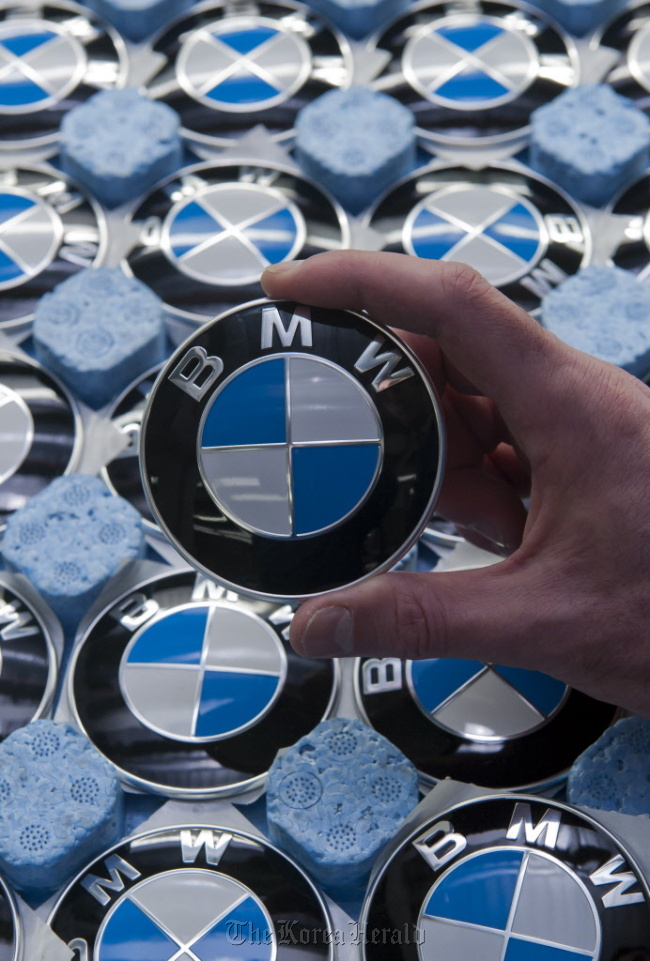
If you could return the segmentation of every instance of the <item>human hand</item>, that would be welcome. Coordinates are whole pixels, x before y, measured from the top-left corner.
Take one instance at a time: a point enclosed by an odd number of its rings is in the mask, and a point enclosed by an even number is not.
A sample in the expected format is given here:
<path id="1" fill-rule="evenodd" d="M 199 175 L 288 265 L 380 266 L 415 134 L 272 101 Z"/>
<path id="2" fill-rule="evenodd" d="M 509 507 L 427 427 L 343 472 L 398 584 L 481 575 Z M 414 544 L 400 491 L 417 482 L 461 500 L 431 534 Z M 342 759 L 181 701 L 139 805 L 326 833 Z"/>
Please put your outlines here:
<path id="1" fill-rule="evenodd" d="M 291 643 L 304 656 L 379 656 L 468 658 L 543 671 L 593 696 L 650 717 L 650 389 L 627 373 L 563 344 L 468 266 L 394 254 L 339 251 L 269 268 L 261 280 L 268 296 L 332 308 L 364 309 L 379 323 L 410 332 L 404 336 L 429 370 L 441 396 L 448 434 L 448 462 L 438 510 L 477 543 L 509 555 L 500 563 L 478 570 L 444 573 L 389 573 L 303 603 L 292 620 Z M 530 508 L 527 516 L 520 500 L 530 483 Z"/>

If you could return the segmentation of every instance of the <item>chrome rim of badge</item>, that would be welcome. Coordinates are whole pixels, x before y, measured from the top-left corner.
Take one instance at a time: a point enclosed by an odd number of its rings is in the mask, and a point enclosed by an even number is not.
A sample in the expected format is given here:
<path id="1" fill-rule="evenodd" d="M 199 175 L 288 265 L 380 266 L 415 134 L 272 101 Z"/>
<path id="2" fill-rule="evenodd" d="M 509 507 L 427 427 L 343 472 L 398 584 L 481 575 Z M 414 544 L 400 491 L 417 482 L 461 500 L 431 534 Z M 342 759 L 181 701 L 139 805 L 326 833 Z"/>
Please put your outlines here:
<path id="1" fill-rule="evenodd" d="M 356 702 L 365 721 L 399 748 L 417 768 L 423 781 L 431 784 L 448 777 L 489 788 L 507 790 L 543 790 L 562 779 L 573 762 L 619 716 L 617 707 L 591 698 L 540 672 L 467 660 L 445 659 L 404 660 L 391 657 L 356 659 L 354 685 Z"/>
<path id="2" fill-rule="evenodd" d="M 637 274 L 639 280 L 647 280 L 650 263 L 650 174 L 645 173 L 615 197 L 608 208 L 607 212 L 614 215 L 618 221 L 625 224 L 625 229 L 620 230 L 620 240 L 611 258 L 614 265 Z"/>
<path id="3" fill-rule="evenodd" d="M 126 81 L 126 49 L 120 36 L 86 8 L 72 3 L 43 3 L 38 0 L 22 0 L 18 5 L 4 1 L 0 6 L 0 149 L 14 151 L 38 149 L 42 157 L 56 152 L 61 122 L 66 113 L 100 90 L 123 86 Z"/>
<path id="4" fill-rule="evenodd" d="M 81 420 L 76 403 L 61 383 L 40 365 L 24 356 L 0 351 L 0 531 L 4 528 L 9 515 L 20 508 L 56 478 L 74 470 L 79 456 L 82 437 Z"/>
<path id="5" fill-rule="evenodd" d="M 191 823 L 141 834 L 106 851 L 73 880 L 57 901 L 47 922 L 52 931 L 83 959 L 103 959 L 118 956 L 125 961 L 140 961 L 145 950 L 150 957 L 198 958 L 238 957 L 266 961 L 290 961 L 300 954 L 316 961 L 332 961 L 331 923 L 325 900 L 299 866 L 266 840 L 231 828 Z"/>
<path id="6" fill-rule="evenodd" d="M 484 959 L 549 957 L 595 959 L 644 957 L 650 949 L 650 896 L 645 878 L 626 849 L 604 826 L 578 809 L 554 801 L 521 795 L 483 797 L 457 805 L 416 827 L 385 860 L 371 884 L 362 909 L 360 927 L 364 936 L 364 961 L 393 961 L 397 958 L 430 961 L 439 958 L 461 961 L 471 957 Z M 373 942 L 372 932 L 386 932 Z"/>
<path id="7" fill-rule="evenodd" d="M 624 11 L 597 30 L 591 42 L 592 49 L 606 48 L 617 51 L 621 56 L 606 78 L 606 82 L 619 94 L 633 100 L 638 108 L 647 111 L 650 107 L 650 2 L 645 1 L 626 5 Z"/>
<path id="8" fill-rule="evenodd" d="M 197 152 L 209 153 L 227 146 L 258 124 L 263 124 L 275 139 L 282 141 L 291 137 L 297 112 L 316 97 L 330 90 L 349 86 L 352 78 L 352 53 L 346 39 L 304 4 L 257 2 L 238 7 L 226 2 L 200 4 L 183 17 L 176 20 L 153 42 L 153 50 L 164 62 L 159 71 L 148 83 L 148 94 L 176 109 L 180 117 L 184 134 Z"/>
<path id="9" fill-rule="evenodd" d="M 2 250 L 0 258 L 0 330 L 13 330 L 27 325 L 33 318 L 33 313 L 39 298 L 79 270 L 99 264 L 105 253 L 107 238 L 105 218 L 99 206 L 79 189 L 69 178 L 50 169 L 28 168 L 12 168 L 0 171 L 0 243 Z"/>
<path id="10" fill-rule="evenodd" d="M 549 19 L 533 7 L 490 0 L 450 3 L 440 0 L 433 3 L 427 1 L 415 5 L 372 38 L 371 48 L 388 53 L 390 58 L 382 73 L 373 82 L 374 88 L 391 95 L 414 111 L 419 136 L 425 145 L 445 147 L 479 146 L 494 147 L 518 143 L 528 134 L 530 113 L 578 82 L 579 63 L 575 44 Z"/>
<path id="11" fill-rule="evenodd" d="M 129 785 L 166 796 L 197 799 L 236 794 L 261 785 L 278 750 L 298 740 L 331 713 L 338 695 L 339 667 L 329 659 L 306 660 L 295 654 L 287 640 L 292 611 L 289 605 L 256 601 L 229 593 L 191 570 L 158 576 L 137 584 L 95 618 L 74 654 L 68 676 L 68 698 L 78 725 Z"/>
<path id="12" fill-rule="evenodd" d="M 443 418 L 429 378 L 417 359 L 394 334 L 361 315 L 264 299 L 229 312 L 199 330 L 171 357 L 152 390 L 143 422 L 141 446 L 143 481 L 151 511 L 166 535 L 191 565 L 232 590 L 265 599 L 296 600 L 360 581 L 392 567 L 415 544 L 430 517 L 442 480 L 444 456 Z"/>
<path id="13" fill-rule="evenodd" d="M 161 364 L 143 374 L 117 398 L 107 414 L 115 428 L 124 437 L 125 445 L 113 458 L 104 465 L 101 472 L 102 478 L 110 489 L 117 495 L 127 500 L 140 514 L 146 529 L 152 533 L 160 535 L 160 530 L 151 513 L 144 492 L 140 470 L 139 453 L 140 437 L 142 421 L 147 400 L 157 376 L 163 368 Z"/>
<path id="14" fill-rule="evenodd" d="M 474 267 L 512 300 L 532 313 L 539 308 L 542 298 L 556 286 L 589 262 L 592 244 L 589 227 L 579 207 L 558 187 L 519 164 L 502 164 L 476 169 L 460 166 L 434 163 L 401 181 L 383 195 L 364 217 L 364 224 L 384 238 L 383 249 L 433 260 L 460 261 Z"/>
<path id="15" fill-rule="evenodd" d="M 258 279 L 269 264 L 307 257 L 326 250 L 349 247 L 350 225 L 342 208 L 311 181 L 280 165 L 225 161 L 198 165 L 186 168 L 156 188 L 131 215 L 131 223 L 140 229 L 138 238 L 122 265 L 126 271 L 145 283 L 160 296 L 171 314 L 187 321 L 204 322 L 227 310 L 264 294 Z"/>
<path id="16" fill-rule="evenodd" d="M 0 876 L 0 961 L 23 961 L 23 934 L 17 907 L 13 894 L 3 879 Z"/>

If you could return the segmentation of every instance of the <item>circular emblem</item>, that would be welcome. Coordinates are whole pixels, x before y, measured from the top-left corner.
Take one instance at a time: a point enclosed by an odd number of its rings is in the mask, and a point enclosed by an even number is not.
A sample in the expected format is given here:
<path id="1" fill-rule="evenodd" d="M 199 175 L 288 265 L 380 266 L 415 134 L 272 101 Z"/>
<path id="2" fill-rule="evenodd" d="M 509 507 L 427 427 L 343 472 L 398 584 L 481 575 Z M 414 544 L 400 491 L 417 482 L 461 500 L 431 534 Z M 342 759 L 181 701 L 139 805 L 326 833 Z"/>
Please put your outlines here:
<path id="1" fill-rule="evenodd" d="M 628 4 L 621 13 L 596 32 L 590 44 L 595 50 L 602 46 L 619 52 L 620 56 L 605 81 L 621 95 L 633 100 L 639 108 L 647 111 L 650 106 L 650 3 L 645 2 Z"/>
<path id="2" fill-rule="evenodd" d="M 340 207 L 311 182 L 280 166 L 224 163 L 203 164 L 187 168 L 154 191 L 133 214 L 132 220 L 140 235 L 122 266 L 149 286 L 163 299 L 171 315 L 200 323 L 246 301 L 263 295 L 259 279 L 266 266 L 286 260 L 301 259 L 322 251 L 350 246 L 350 229 L 346 216 Z"/>
<path id="3" fill-rule="evenodd" d="M 306 6 L 290 3 L 259 2 L 249 11 L 233 10 L 228 2 L 215 2 L 191 11 L 182 19 L 174 21 L 153 45 L 162 66 L 148 84 L 149 95 L 167 103 L 179 113 L 185 135 L 199 153 L 210 154 L 262 123 L 275 139 L 284 140 L 290 137 L 298 111 L 325 91 L 350 85 L 352 73 L 351 53 L 346 41 Z"/>
<path id="4" fill-rule="evenodd" d="M 165 961 L 208 961 L 219 958 L 243 958 L 258 961 L 289 961 L 296 956 L 296 945 L 309 945 L 308 954 L 314 961 L 331 959 L 328 913 L 323 900 L 301 869 L 267 842 L 229 829 L 191 824 L 150 832 L 130 840 L 96 860 L 63 892 L 48 921 L 53 932 L 73 949 L 83 948 L 94 961 L 140 961 L 144 957 Z"/>
<path id="5" fill-rule="evenodd" d="M 612 256 L 612 262 L 617 266 L 637 274 L 639 280 L 645 281 L 648 276 L 648 269 L 650 262 L 650 175 L 646 172 L 621 193 L 611 204 L 609 210 L 618 220 L 621 225 L 618 244 Z"/>
<path id="6" fill-rule="evenodd" d="M 69 394 L 58 381 L 38 364 L 24 357 L 0 351 L 0 528 L 4 527 L 7 517 L 55 479 L 75 467 L 81 441 L 81 424 L 77 409 Z"/>
<path id="7" fill-rule="evenodd" d="M 539 672 L 467 660 L 447 659 L 403 660 L 391 657 L 359 659 L 355 669 L 355 692 L 360 711 L 369 724 L 399 747 L 418 769 L 425 781 L 437 781 L 447 777 L 492 788 L 513 789 L 544 787 L 563 776 L 576 758 L 617 718 L 617 708 L 592 699 Z"/>
<path id="8" fill-rule="evenodd" d="M 470 264 L 513 300 L 529 311 L 535 311 L 546 294 L 587 262 L 591 252 L 591 240 L 582 214 L 569 198 L 546 180 L 515 164 L 486 167 L 478 170 L 435 163 L 402 181 L 384 195 L 365 217 L 365 224 L 384 237 L 384 249 L 429 259 L 458 261 Z M 397 222 L 402 224 L 401 232 L 394 229 Z"/>
<path id="9" fill-rule="evenodd" d="M 491 961 L 537 959 L 568 961 L 643 956 L 650 944 L 650 917 L 647 886 L 633 861 L 618 841 L 596 822 L 575 809 L 555 802 L 518 795 L 483 798 L 458 805 L 414 830 L 390 856 L 376 876 L 364 904 L 361 920 L 365 961 L 400 958 L 427 961 L 444 957 L 446 961 L 465 961 L 471 956 Z M 383 932 L 384 942 L 376 935 Z"/>
<path id="10" fill-rule="evenodd" d="M 0 877 L 0 961 L 21 961 L 22 953 L 22 934 L 17 909 L 13 896 L 4 881 Z"/>
<path id="11" fill-rule="evenodd" d="M 0 582 L 0 741 L 4 739 L 14 731 L 43 716 L 51 706 L 56 680 L 56 655 L 49 628 L 37 602 L 26 594 L 18 593 L 10 575 L 4 574 Z M 4 958 L 0 946 L 0 959 Z"/>
<path id="12" fill-rule="evenodd" d="M 419 536 L 430 515 L 441 480 L 443 448 L 440 410 L 427 376 L 407 349 L 387 330 L 356 314 L 260 300 L 224 315 L 186 341 L 164 369 L 150 396 L 143 425 L 141 456 L 144 483 L 151 510 L 166 534 L 193 565 L 232 589 L 267 598 L 299 598 L 334 589 L 393 566 Z"/>
<path id="13" fill-rule="evenodd" d="M 115 429 L 123 436 L 123 446 L 102 469 L 102 479 L 113 492 L 129 501 L 139 512 L 149 533 L 160 533 L 147 504 L 140 475 L 139 450 L 141 424 L 147 399 L 157 375 L 162 368 L 158 366 L 142 375 L 116 400 L 108 415 Z"/>
<path id="14" fill-rule="evenodd" d="M 99 263 L 103 257 L 106 240 L 105 222 L 101 211 L 66 177 L 42 169 L 8 169 L 0 174 L 0 292 L 11 291 L 10 296 L 0 298 L 0 330 L 23 326 L 32 319 L 32 313 L 40 297 L 70 275 L 82 269 Z"/>
<path id="15" fill-rule="evenodd" d="M 125 82 L 126 58 L 124 45 L 118 35 L 87 11 L 65 3 L 41 3 L 36 0 L 28 0 L 19 8 L 3 3 L 0 13 L 0 137 L 3 149 L 38 149 L 42 157 L 54 152 L 63 115 L 99 90 L 121 85 Z"/>
<path id="16" fill-rule="evenodd" d="M 285 260 L 292 260 L 305 243 L 306 235 L 305 221 L 298 207 L 281 191 L 258 184 L 222 183 L 198 192 L 195 196 L 180 202 L 171 209 L 163 225 L 163 247 L 172 265 L 178 270 L 202 284 L 242 287 L 257 283 L 262 272 L 269 265 Z"/>
<path id="17" fill-rule="evenodd" d="M 82 729 L 128 783 L 159 794 L 197 798 L 236 793 L 260 783 L 279 749 L 294 743 L 321 721 L 332 709 L 338 678 L 336 667 L 327 659 L 307 661 L 295 655 L 288 642 L 288 629 L 292 615 L 291 607 L 242 598 L 189 571 L 159 577 L 138 586 L 101 614 L 89 628 L 74 659 L 69 678 L 70 699 Z"/>
<path id="18" fill-rule="evenodd" d="M 374 83 L 377 89 L 386 91 L 413 110 L 421 139 L 431 146 L 497 145 L 516 142 L 527 135 L 530 116 L 533 111 L 578 82 L 578 61 L 573 43 L 559 32 L 557 27 L 542 14 L 506 2 L 476 1 L 469 10 L 451 12 L 445 1 L 415 3 L 373 39 L 371 47 L 385 55 L 385 65 Z"/>

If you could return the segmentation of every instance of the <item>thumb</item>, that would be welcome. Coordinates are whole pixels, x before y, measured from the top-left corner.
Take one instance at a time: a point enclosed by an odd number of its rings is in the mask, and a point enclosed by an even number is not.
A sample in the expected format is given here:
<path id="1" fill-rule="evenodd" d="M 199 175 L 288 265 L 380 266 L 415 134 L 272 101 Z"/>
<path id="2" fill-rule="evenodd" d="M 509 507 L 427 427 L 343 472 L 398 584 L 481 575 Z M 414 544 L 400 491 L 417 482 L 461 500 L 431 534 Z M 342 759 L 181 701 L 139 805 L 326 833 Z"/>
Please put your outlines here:
<path id="1" fill-rule="evenodd" d="M 528 574 L 524 588 L 524 576 L 510 560 L 479 570 L 436 574 L 395 572 L 377 576 L 353 587 L 315 598 L 303 603 L 293 618 L 290 637 L 294 650 L 305 656 L 393 656 L 412 659 L 446 657 L 475 659 L 552 672 L 553 664 L 539 664 L 544 657 L 539 638 L 524 636 L 529 633 L 544 635 L 544 605 L 540 594 L 540 616 L 531 616 L 534 598 Z"/>

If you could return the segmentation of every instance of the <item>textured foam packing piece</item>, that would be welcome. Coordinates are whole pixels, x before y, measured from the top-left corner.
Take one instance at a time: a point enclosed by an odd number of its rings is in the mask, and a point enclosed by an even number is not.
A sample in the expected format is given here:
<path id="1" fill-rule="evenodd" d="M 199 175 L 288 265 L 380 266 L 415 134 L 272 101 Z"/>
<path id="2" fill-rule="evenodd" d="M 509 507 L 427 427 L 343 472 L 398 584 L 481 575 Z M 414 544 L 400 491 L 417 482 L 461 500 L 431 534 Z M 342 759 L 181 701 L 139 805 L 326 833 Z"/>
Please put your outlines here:
<path id="1" fill-rule="evenodd" d="M 348 210 L 355 214 L 367 207 L 394 182 L 414 169 L 416 165 L 416 146 L 415 123 L 413 113 L 389 96 L 361 87 L 353 87 L 346 90 L 331 91 L 318 98 L 299 113 L 296 125 L 296 158 L 304 172 L 327 190 Z"/>
<path id="2" fill-rule="evenodd" d="M 267 814 L 270 837 L 299 862 L 316 881 L 335 898 L 353 898 L 361 895 L 376 857 L 404 819 L 418 803 L 417 772 L 413 765 L 387 740 L 359 721 L 335 717 L 323 722 L 289 749 L 280 751 L 269 772 L 267 799 Z"/>
<path id="3" fill-rule="evenodd" d="M 58 285 L 52 293 L 45 294 L 37 304 L 33 332 L 35 353 L 40 360 L 66 383 L 74 393 L 92 407 L 99 408 L 119 394 L 143 372 L 165 358 L 166 338 L 162 301 L 146 285 L 134 278 L 127 278 L 119 268 L 104 268 L 82 271 Z"/>
<path id="4" fill-rule="evenodd" d="M 576 275 L 564 281 L 544 298 L 542 305 L 542 324 L 562 340 L 572 346 L 618 366 L 639 377 L 645 376 L 650 370 L 650 289 L 625 270 L 611 266 L 592 265 L 581 269 Z"/>
<path id="5" fill-rule="evenodd" d="M 533 4 L 553 18 L 569 32 L 577 36 L 581 36 L 590 32 L 613 16 L 626 5 L 626 0 L 533 0 Z"/>
<path id="6" fill-rule="evenodd" d="M 19 890 L 28 894 L 44 894 L 56 890 L 84 864 L 120 838 L 123 826 L 124 796 L 115 773 L 89 741 L 66 724 L 40 719 L 12 733 L 0 746 L 0 870 L 5 878 Z"/>
<path id="7" fill-rule="evenodd" d="M 2 549 L 8 567 L 27 576 L 54 611 L 68 632 L 74 627 L 122 563 L 143 554 L 145 545 L 140 515 L 127 501 L 112 494 L 100 479 L 86 475 L 72 474 L 54 481 L 9 518 Z"/>
<path id="8" fill-rule="evenodd" d="M 309 6 L 327 18 L 343 32 L 354 39 L 360 39 L 377 30 L 385 20 L 396 17 L 409 7 L 411 0 L 310 0 Z"/>
<path id="9" fill-rule="evenodd" d="M 574 763 L 568 775 L 567 794 L 570 803 L 611 811 L 635 815 L 650 815 L 650 782 L 647 775 L 650 770 L 650 720 L 634 716 L 621 719 L 601 735 Z"/>
<path id="10" fill-rule="evenodd" d="M 164 27 L 168 21 L 184 12 L 191 4 L 192 0 L 86 0 L 86 5 L 112 24 L 124 37 L 134 42 L 138 42 L 146 39 Z"/>
<path id="11" fill-rule="evenodd" d="M 152 101 L 133 88 L 99 92 L 67 114 L 62 121 L 60 137 L 61 165 L 63 170 L 92 193 L 103 205 L 113 207 L 138 197 L 147 192 L 156 182 L 173 173 L 182 165 L 183 150 L 179 118 L 175 111 L 166 105 Z"/>
<path id="12" fill-rule="evenodd" d="M 579 200 L 595 206 L 603 205 L 628 182 L 641 175 L 650 158 L 650 120 L 627 98 L 621 96 L 604 83 L 575 87 L 532 113 L 529 158 L 530 166 Z"/>

